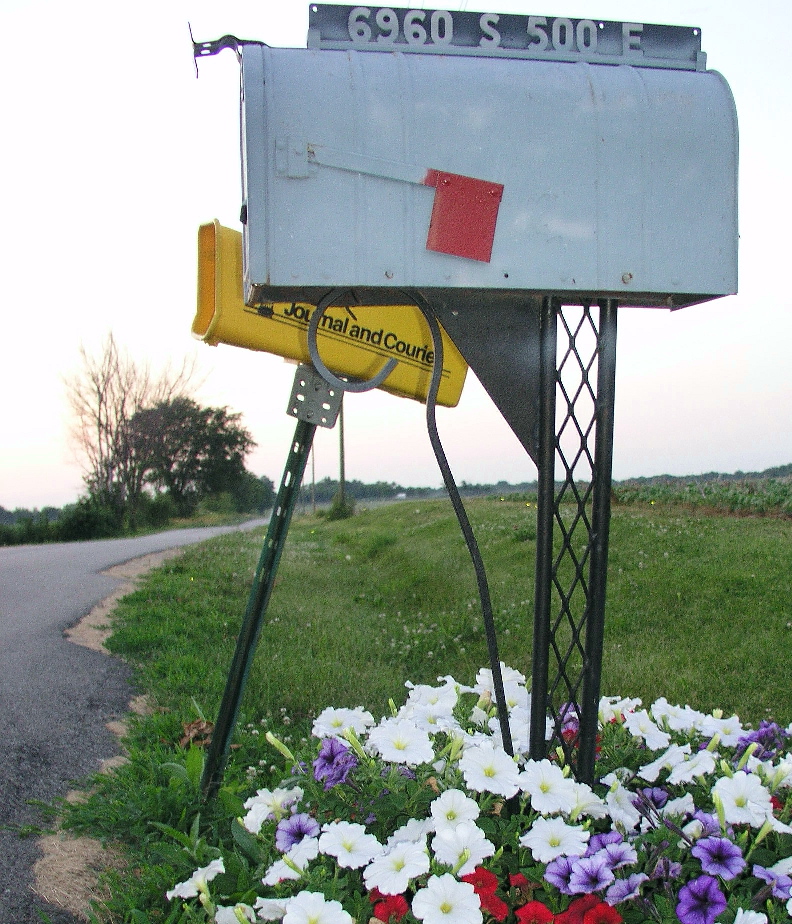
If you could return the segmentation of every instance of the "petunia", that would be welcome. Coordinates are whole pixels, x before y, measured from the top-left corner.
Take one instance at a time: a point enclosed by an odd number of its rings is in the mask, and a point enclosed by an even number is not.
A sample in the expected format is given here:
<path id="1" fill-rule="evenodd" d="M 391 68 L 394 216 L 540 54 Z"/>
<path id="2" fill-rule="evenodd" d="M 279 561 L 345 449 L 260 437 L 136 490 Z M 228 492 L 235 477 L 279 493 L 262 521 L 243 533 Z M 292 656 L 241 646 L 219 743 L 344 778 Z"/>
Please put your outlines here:
<path id="1" fill-rule="evenodd" d="M 554 917 L 553 913 L 548 907 L 538 900 L 533 900 L 514 910 L 515 916 L 519 924 L 551 924 Z"/>
<path id="2" fill-rule="evenodd" d="M 431 803 L 430 811 L 435 824 L 436 830 L 449 827 L 453 827 L 461 821 L 474 821 L 478 818 L 480 811 L 478 804 L 459 789 L 450 789 L 445 791 Z"/>
<path id="3" fill-rule="evenodd" d="M 275 845 L 283 854 L 302 841 L 304 837 L 316 837 L 320 831 L 320 827 L 314 818 L 306 813 L 297 813 L 279 821 L 275 834 Z"/>
<path id="4" fill-rule="evenodd" d="M 196 897 L 202 891 L 206 889 L 208 882 L 213 880 L 219 874 L 225 872 L 224 862 L 221 858 L 212 861 L 206 866 L 195 870 L 189 879 L 176 885 L 173 889 L 166 892 L 166 897 L 170 902 L 174 897 L 187 898 Z"/>
<path id="5" fill-rule="evenodd" d="M 502 922 L 508 915 L 509 907 L 496 893 L 499 883 L 494 873 L 482 867 L 478 866 L 470 873 L 460 876 L 461 880 L 471 884 L 479 898 L 483 910 L 497 921 Z"/>
<path id="6" fill-rule="evenodd" d="M 332 736 L 337 737 L 342 735 L 349 728 L 359 735 L 363 734 L 369 727 L 375 724 L 373 716 L 361 707 L 349 708 L 338 708 L 328 707 L 321 712 L 314 721 L 312 728 L 313 737 L 322 738 Z"/>
<path id="7" fill-rule="evenodd" d="M 327 900 L 322 893 L 303 891 L 292 898 L 289 902 L 283 920 L 283 924 L 353 924 L 353 919 L 343 908 L 339 902 L 334 900 Z"/>
<path id="8" fill-rule="evenodd" d="M 533 857 L 538 862 L 547 863 L 559 856 L 583 856 L 590 833 L 581 826 L 575 826 L 567 825 L 562 819 L 557 817 L 549 818 L 539 817 L 534 822 L 530 830 L 519 838 L 521 845 L 530 849 Z"/>
<path id="9" fill-rule="evenodd" d="M 615 877 L 613 872 L 602 851 L 593 856 L 580 858 L 573 863 L 572 871 L 569 882 L 570 891 L 574 894 L 587 894 L 603 890 L 613 882 Z"/>
<path id="10" fill-rule="evenodd" d="M 558 813 L 570 814 L 577 800 L 574 782 L 565 776 L 559 766 L 544 759 L 539 761 L 529 760 L 519 777 L 520 788 L 530 796 L 531 808 L 543 815 Z"/>
<path id="11" fill-rule="evenodd" d="M 464 821 L 453 827 L 439 829 L 432 840 L 432 848 L 438 861 L 453 868 L 454 872 L 460 875 L 470 874 L 482 860 L 493 855 L 496 848 L 486 837 L 484 833 L 474 822 Z"/>
<path id="12" fill-rule="evenodd" d="M 720 799 L 726 821 L 731 824 L 746 824 L 759 828 L 772 814 L 772 806 L 770 794 L 757 776 L 743 771 L 736 771 L 732 777 L 720 777 L 713 788 L 713 795 Z"/>
<path id="13" fill-rule="evenodd" d="M 649 877 L 644 873 L 634 873 L 623 879 L 616 879 L 608 888 L 605 894 L 605 901 L 612 906 L 638 897 L 640 893 L 640 887 Z"/>
<path id="14" fill-rule="evenodd" d="M 735 917 L 734 924 L 767 924 L 768 920 L 767 915 L 763 913 L 750 910 L 738 909 Z"/>
<path id="15" fill-rule="evenodd" d="M 278 860 L 269 867 L 262 880 L 265 885 L 275 885 L 279 882 L 286 880 L 298 880 L 310 861 L 316 858 L 319 853 L 319 843 L 317 838 L 305 837 L 284 855 L 284 859 Z"/>
<path id="16" fill-rule="evenodd" d="M 291 806 L 302 798 L 304 792 L 299 786 L 290 789 L 278 788 L 274 790 L 262 789 L 244 803 L 244 808 L 248 811 L 243 820 L 243 825 L 251 834 L 258 834 L 264 822 L 273 819 L 279 819 L 291 813 Z"/>
<path id="17" fill-rule="evenodd" d="M 334 786 L 345 782 L 352 770 L 358 766 L 358 760 L 351 748 L 341 741 L 333 737 L 323 738 L 317 758 L 313 761 L 314 777 L 317 781 L 323 782 L 323 787 L 326 792 Z"/>
<path id="18" fill-rule="evenodd" d="M 260 920 L 281 920 L 285 914 L 290 898 L 264 898 L 258 897 L 254 904 L 254 908 Z"/>
<path id="19" fill-rule="evenodd" d="M 386 719 L 371 731 L 368 738 L 368 746 L 373 749 L 386 761 L 413 766 L 432 762 L 435 757 L 431 741 L 427 732 L 408 720 L 400 719 Z"/>
<path id="20" fill-rule="evenodd" d="M 398 843 L 386 852 L 374 858 L 364 871 L 363 876 L 367 889 L 377 888 L 384 895 L 393 895 L 405 892 L 412 880 L 428 872 L 430 867 L 430 859 L 424 842 L 417 843 L 407 842 Z"/>
<path id="21" fill-rule="evenodd" d="M 503 751 L 488 743 L 466 748 L 459 762 L 459 767 L 469 788 L 477 792 L 489 792 L 509 799 L 519 792 L 519 770 L 513 759 Z"/>
<path id="22" fill-rule="evenodd" d="M 383 851 L 382 846 L 374 835 L 367 833 L 363 825 L 342 821 L 326 823 L 322 828 L 318 843 L 320 853 L 336 857 L 339 866 L 346 868 L 359 868 L 366 865 Z"/>
<path id="23" fill-rule="evenodd" d="M 734 878 L 745 868 L 746 864 L 739 847 L 727 837 L 706 837 L 697 841 L 691 850 L 692 855 L 700 860 L 703 871 L 713 876 L 719 876 L 726 881 Z"/>
<path id="24" fill-rule="evenodd" d="M 558 924 L 583 924 L 585 914 L 590 910 L 600 904 L 599 896 L 592 894 L 580 896 L 572 901 L 566 911 L 556 915 L 555 920 Z"/>
<path id="25" fill-rule="evenodd" d="M 570 881 L 574 866 L 574 858 L 566 856 L 557 856 L 547 864 L 544 875 L 544 879 L 554 886 L 563 894 L 572 895 L 573 893 L 570 887 Z"/>
<path id="26" fill-rule="evenodd" d="M 412 912 L 415 917 L 427 924 L 482 924 L 483 918 L 480 901 L 472 885 L 457 880 L 449 873 L 438 876 L 433 876 L 428 880 L 426 888 L 420 889 L 413 898 Z"/>
<path id="27" fill-rule="evenodd" d="M 374 892 L 370 897 L 373 901 L 373 916 L 379 921 L 388 922 L 399 921 L 409 912 L 409 905 L 405 897 L 400 894 L 376 896 L 377 898 L 372 897 L 378 893 Z"/>
<path id="28" fill-rule="evenodd" d="M 696 778 L 708 775 L 715 769 L 716 763 L 715 755 L 707 750 L 700 750 L 689 759 L 677 764 L 671 771 L 666 782 L 672 785 L 688 783 Z"/>
<path id="29" fill-rule="evenodd" d="M 250 906 L 239 902 L 236 906 L 217 906 L 214 918 L 214 924 L 240 924 L 240 919 L 252 923 L 256 921 L 256 914 L 254 909 Z"/>
<path id="30" fill-rule="evenodd" d="M 792 885 L 792 878 L 785 874 L 775 872 L 771 869 L 755 864 L 752 869 L 753 875 L 767 883 L 771 890 L 773 896 L 780 899 L 787 900 L 791 897 Z"/>
<path id="31" fill-rule="evenodd" d="M 714 877 L 705 874 L 686 884 L 679 890 L 679 899 L 676 909 L 677 918 L 684 924 L 713 924 L 718 915 L 727 907 L 727 901 Z"/>
<path id="32" fill-rule="evenodd" d="M 646 710 L 635 711 L 624 716 L 624 725 L 634 737 L 642 738 L 648 748 L 654 751 L 667 748 L 670 742 L 670 735 L 666 732 L 662 731 L 651 718 Z"/>

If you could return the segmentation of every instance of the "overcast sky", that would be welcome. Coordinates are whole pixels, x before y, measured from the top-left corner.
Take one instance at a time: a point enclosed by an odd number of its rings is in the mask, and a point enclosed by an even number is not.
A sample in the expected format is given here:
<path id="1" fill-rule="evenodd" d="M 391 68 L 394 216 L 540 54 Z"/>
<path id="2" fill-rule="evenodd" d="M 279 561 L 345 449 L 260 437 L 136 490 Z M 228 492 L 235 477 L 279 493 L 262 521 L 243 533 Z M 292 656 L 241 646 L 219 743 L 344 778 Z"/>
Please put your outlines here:
<path id="1" fill-rule="evenodd" d="M 250 469 L 279 481 L 295 421 L 285 413 L 295 369 L 276 356 L 196 342 L 189 333 L 195 307 L 197 225 L 212 218 L 239 228 L 238 61 L 230 51 L 202 61 L 196 80 L 188 28 L 202 41 L 229 33 L 279 46 L 306 47 L 308 3 L 301 0 L 115 3 L 53 0 L 0 0 L 2 141 L 2 260 L 0 505 L 38 507 L 73 502 L 82 490 L 81 468 L 69 439 L 69 414 L 63 380 L 78 369 L 80 345 L 95 353 L 109 331 L 136 361 L 158 367 L 195 356 L 202 381 L 199 400 L 240 411 L 259 446 L 249 460 Z M 740 294 L 679 311 L 626 309 L 619 313 L 614 477 L 762 469 L 792 462 L 792 361 L 792 296 L 788 279 L 789 258 L 792 8 L 787 0 L 566 0 L 556 7 L 529 8 L 522 0 L 468 2 L 464 9 L 700 26 L 709 67 L 724 74 L 734 94 L 740 125 Z M 423 406 L 379 392 L 347 398 L 347 477 L 434 486 L 441 483 L 426 437 Z M 535 468 L 474 377 L 470 375 L 458 409 L 438 411 L 442 439 L 458 481 L 533 480 Z M 338 476 L 338 433 L 320 431 L 315 444 L 315 477 Z"/>

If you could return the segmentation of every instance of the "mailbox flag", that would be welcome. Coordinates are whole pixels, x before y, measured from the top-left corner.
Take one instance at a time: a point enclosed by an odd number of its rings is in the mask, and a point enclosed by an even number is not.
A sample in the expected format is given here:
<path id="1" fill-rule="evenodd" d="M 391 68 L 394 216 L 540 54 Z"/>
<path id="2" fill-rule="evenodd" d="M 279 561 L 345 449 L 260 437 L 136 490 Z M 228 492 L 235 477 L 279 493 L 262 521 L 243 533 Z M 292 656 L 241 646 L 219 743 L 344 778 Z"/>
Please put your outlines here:
<path id="1" fill-rule="evenodd" d="M 430 250 L 490 263 L 497 216 L 504 187 L 500 184 L 451 173 L 429 169 L 423 184 L 436 188 L 426 247 Z"/>

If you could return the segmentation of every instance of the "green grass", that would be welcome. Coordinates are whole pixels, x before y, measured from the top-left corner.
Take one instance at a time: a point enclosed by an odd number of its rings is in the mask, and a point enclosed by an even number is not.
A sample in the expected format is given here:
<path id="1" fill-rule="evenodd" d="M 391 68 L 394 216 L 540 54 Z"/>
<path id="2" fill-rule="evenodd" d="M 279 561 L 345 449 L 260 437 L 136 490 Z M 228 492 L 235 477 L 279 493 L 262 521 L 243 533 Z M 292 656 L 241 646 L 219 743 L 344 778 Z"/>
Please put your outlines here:
<path id="1" fill-rule="evenodd" d="M 402 702 L 405 681 L 432 683 L 447 673 L 467 683 L 488 660 L 472 565 L 448 501 L 406 501 L 333 522 L 317 517 L 294 519 L 244 698 L 238 741 L 229 766 L 227 799 L 246 792 L 248 767 L 260 764 L 260 731 L 270 727 L 286 738 L 305 735 L 311 718 L 327 705 L 365 705 L 377 715 L 387 711 L 389 698 Z M 641 697 L 647 705 L 659 696 L 706 711 L 719 707 L 753 725 L 765 718 L 792 723 L 789 663 L 792 650 L 792 520 L 709 515 L 671 507 L 618 507 L 612 517 L 602 693 Z M 195 828 L 200 806 L 194 780 L 181 768 L 193 758 L 177 745 L 185 722 L 216 716 L 263 537 L 262 532 L 228 535 L 190 549 L 155 572 L 118 606 L 110 648 L 135 666 L 138 686 L 151 695 L 157 712 L 135 723 L 129 741 L 131 764 L 96 783 L 95 794 L 85 805 L 64 809 L 67 825 L 105 838 L 126 840 L 137 876 L 116 877 L 107 921 L 166 920 L 161 896 L 200 856 L 152 825 L 153 821 L 212 839 L 224 836 L 224 822 L 207 807 Z M 468 500 L 467 507 L 487 567 L 502 660 L 530 674 L 535 546 L 535 505 L 517 498 Z M 131 909 L 145 909 L 145 918 L 135 918 Z"/>

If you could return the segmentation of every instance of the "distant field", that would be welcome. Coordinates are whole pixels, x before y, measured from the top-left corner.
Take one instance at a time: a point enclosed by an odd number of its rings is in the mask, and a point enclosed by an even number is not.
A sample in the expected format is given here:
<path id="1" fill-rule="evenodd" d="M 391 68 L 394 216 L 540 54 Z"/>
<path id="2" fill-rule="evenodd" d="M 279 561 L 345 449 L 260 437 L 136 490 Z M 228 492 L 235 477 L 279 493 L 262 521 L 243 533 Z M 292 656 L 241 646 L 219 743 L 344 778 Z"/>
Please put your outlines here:
<path id="1" fill-rule="evenodd" d="M 243 707 L 247 719 L 283 714 L 296 718 L 313 715 L 326 705 L 363 705 L 381 713 L 390 697 L 401 700 L 404 681 L 429 682 L 446 673 L 468 682 L 487 659 L 472 566 L 448 501 L 405 501 L 334 522 L 310 515 L 293 521 Z M 613 508 L 602 693 L 641 696 L 647 703 L 660 696 L 706 710 L 720 707 L 754 724 L 770 716 L 785 724 L 792 722 L 792 688 L 789 665 L 792 652 L 792 520 L 781 517 L 712 516 L 655 502 L 635 505 L 616 504 Z M 152 689 L 158 702 L 186 720 L 196 717 L 193 700 L 210 719 L 216 712 L 264 534 L 234 534 L 188 551 L 153 575 L 143 588 L 121 602 L 112 648 L 138 665 L 141 686 Z M 488 571 L 503 661 L 530 673 L 536 507 L 522 499 L 475 499 L 466 502 Z"/>

